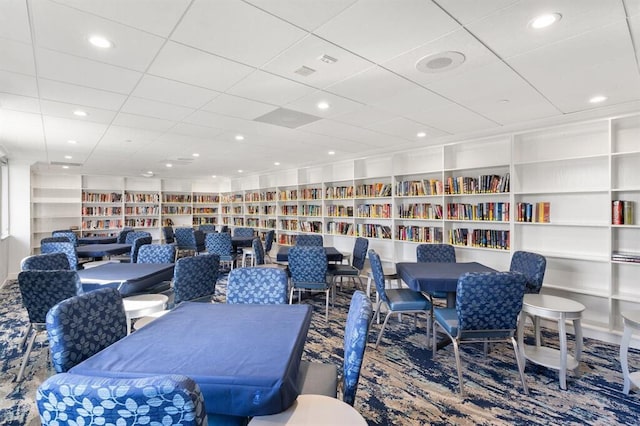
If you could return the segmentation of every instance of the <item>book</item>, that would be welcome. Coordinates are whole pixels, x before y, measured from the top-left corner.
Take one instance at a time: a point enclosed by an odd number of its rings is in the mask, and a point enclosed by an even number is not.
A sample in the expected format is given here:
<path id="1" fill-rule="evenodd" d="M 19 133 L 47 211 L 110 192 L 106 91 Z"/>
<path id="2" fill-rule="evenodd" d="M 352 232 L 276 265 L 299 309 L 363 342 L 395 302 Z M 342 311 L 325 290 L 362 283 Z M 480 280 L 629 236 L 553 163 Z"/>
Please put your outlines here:
<path id="1" fill-rule="evenodd" d="M 632 201 L 623 201 L 623 224 L 630 225 L 634 224 L 634 202 Z"/>
<path id="2" fill-rule="evenodd" d="M 623 211 L 623 202 L 620 200 L 614 200 L 612 203 L 612 224 L 617 225 L 623 224 L 623 218 L 624 220 Z"/>

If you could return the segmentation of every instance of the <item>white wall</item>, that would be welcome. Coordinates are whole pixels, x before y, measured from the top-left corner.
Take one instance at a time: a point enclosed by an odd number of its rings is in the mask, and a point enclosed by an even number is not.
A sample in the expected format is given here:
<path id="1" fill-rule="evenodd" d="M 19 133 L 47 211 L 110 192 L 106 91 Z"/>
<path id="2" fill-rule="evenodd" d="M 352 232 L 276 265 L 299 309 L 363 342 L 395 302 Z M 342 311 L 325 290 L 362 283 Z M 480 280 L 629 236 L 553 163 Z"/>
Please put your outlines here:
<path id="1" fill-rule="evenodd" d="M 25 257 L 31 254 L 30 250 L 31 234 L 31 211 L 30 207 L 31 195 L 31 187 L 30 183 L 31 179 L 30 164 L 26 162 L 18 162 L 10 161 L 9 166 L 9 228 L 10 236 L 8 239 L 7 270 L 6 277 L 10 279 L 15 279 L 20 269 L 20 261 Z M 2 246 L 0 243 L 0 255 L 2 255 Z"/>

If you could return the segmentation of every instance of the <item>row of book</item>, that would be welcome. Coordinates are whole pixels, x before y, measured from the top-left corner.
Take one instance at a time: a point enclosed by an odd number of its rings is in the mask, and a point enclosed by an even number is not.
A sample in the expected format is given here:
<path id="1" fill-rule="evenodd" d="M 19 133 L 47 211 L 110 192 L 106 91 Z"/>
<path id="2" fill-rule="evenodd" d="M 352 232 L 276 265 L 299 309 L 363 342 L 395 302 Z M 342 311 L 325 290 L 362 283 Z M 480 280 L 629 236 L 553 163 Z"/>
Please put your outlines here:
<path id="1" fill-rule="evenodd" d="M 172 203 L 191 203 L 191 195 L 183 194 L 168 194 L 164 193 L 162 198 L 163 202 Z"/>
<path id="2" fill-rule="evenodd" d="M 403 241 L 419 242 L 424 243 L 441 243 L 443 240 L 443 232 L 442 228 L 436 227 L 431 227 L 409 226 L 399 225 L 397 228 L 397 232 L 396 239 Z"/>
<path id="3" fill-rule="evenodd" d="M 426 203 L 421 204 L 415 203 L 417 204 L 405 204 L 398 206 L 398 217 L 405 219 L 427 219 L 429 220 L 442 219 L 443 215 L 443 209 L 442 205 Z"/>
<path id="4" fill-rule="evenodd" d="M 498 175 L 480 175 L 478 178 L 461 176 L 457 177 L 448 177 L 445 184 L 444 190 L 445 194 L 467 194 L 490 193 L 502 193 L 509 192 L 510 180 L 510 175 L 508 173 L 502 176 Z"/>
<path id="5" fill-rule="evenodd" d="M 640 263 L 640 253 L 624 252 L 615 251 L 612 253 L 611 260 L 614 261 L 625 262 L 636 263 Z"/>
<path id="6" fill-rule="evenodd" d="M 363 204 L 357 206 L 357 217 L 362 218 L 391 218 L 392 210 L 391 204 Z"/>
<path id="7" fill-rule="evenodd" d="M 465 228 L 449 229 L 449 244 L 473 247 L 477 247 L 501 249 L 508 250 L 510 246 L 510 232 L 507 230 L 488 230 L 478 229 L 470 230 Z"/>
<path id="8" fill-rule="evenodd" d="M 285 191 L 280 191 L 279 196 L 279 200 L 296 200 L 298 199 L 297 190 L 287 190 Z"/>
<path id="9" fill-rule="evenodd" d="M 323 225 L 321 221 L 300 221 L 299 224 L 299 230 L 305 232 L 310 232 L 321 233 L 323 230 Z"/>
<path id="10" fill-rule="evenodd" d="M 82 202 L 93 203 L 115 203 L 122 202 L 122 194 L 113 192 L 109 193 L 102 193 L 82 192 Z"/>
<path id="11" fill-rule="evenodd" d="M 159 214 L 160 210 L 158 206 L 139 206 L 135 207 L 125 207 L 125 215 L 146 215 L 151 216 Z"/>
<path id="12" fill-rule="evenodd" d="M 634 201 L 618 200 L 613 200 L 612 203 L 612 224 L 617 225 L 630 225 L 634 224 Z"/>
<path id="13" fill-rule="evenodd" d="M 163 206 L 162 209 L 162 214 L 170 214 L 174 215 L 187 214 L 191 214 L 192 210 L 191 211 L 191 207 L 183 206 Z"/>
<path id="14" fill-rule="evenodd" d="M 323 191 L 321 188 L 306 188 L 300 190 L 300 199 L 305 200 L 318 200 L 322 199 Z"/>
<path id="15" fill-rule="evenodd" d="M 122 207 L 82 207 L 82 216 L 117 216 L 122 214 Z"/>
<path id="16" fill-rule="evenodd" d="M 159 203 L 160 197 L 158 193 L 125 193 L 125 201 L 128 203 Z"/>
<path id="17" fill-rule="evenodd" d="M 157 227 L 159 222 L 159 220 L 154 218 L 155 219 L 149 218 L 134 218 L 136 219 L 130 218 L 132 219 L 126 219 L 125 222 L 125 226 L 134 227 Z"/>
<path id="18" fill-rule="evenodd" d="M 217 203 L 220 201 L 220 197 L 217 195 L 193 195 L 193 202 L 202 204 L 207 203 Z"/>
<path id="19" fill-rule="evenodd" d="M 354 224 L 346 222 L 328 222 L 326 225 L 326 232 L 330 234 L 339 235 L 345 235 L 350 236 L 354 235 Z"/>
<path id="20" fill-rule="evenodd" d="M 419 196 L 442 195 L 444 192 L 444 186 L 441 180 L 435 179 L 422 179 L 424 180 L 402 181 L 396 183 L 396 196 Z"/>
<path id="21" fill-rule="evenodd" d="M 122 228 L 123 221 L 120 219 L 109 219 L 105 220 L 87 220 L 82 222 L 82 230 L 109 229 L 113 229 Z"/>
<path id="22" fill-rule="evenodd" d="M 354 213 L 354 210 L 352 206 L 334 205 L 326 205 L 326 212 L 327 216 L 336 217 L 353 217 Z"/>
<path id="23" fill-rule="evenodd" d="M 391 239 L 392 235 L 391 227 L 388 226 L 375 224 L 360 224 L 355 224 L 356 235 L 361 237 L 370 238 Z"/>
<path id="24" fill-rule="evenodd" d="M 325 191 L 325 199 L 338 199 L 353 198 L 354 190 L 353 186 L 340 186 L 338 187 L 327 187 Z"/>
<path id="25" fill-rule="evenodd" d="M 550 223 L 550 203 L 548 202 L 527 203 L 521 202 L 516 203 L 516 221 L 521 222 Z"/>
<path id="26" fill-rule="evenodd" d="M 509 209 L 510 203 L 506 202 L 487 202 L 483 203 L 472 204 L 458 203 L 453 203 L 447 204 L 447 218 L 455 220 L 497 221 L 509 221 Z"/>
<path id="27" fill-rule="evenodd" d="M 259 220 L 256 218 L 247 218 L 246 221 L 246 226 L 251 227 L 259 227 Z"/>
<path id="28" fill-rule="evenodd" d="M 279 221 L 280 225 L 279 229 L 292 231 L 296 231 L 299 229 L 298 226 L 298 220 L 284 219 Z"/>
<path id="29" fill-rule="evenodd" d="M 322 216 L 322 206 L 320 205 L 301 205 L 300 208 L 300 215 L 305 216 Z"/>
<path id="30" fill-rule="evenodd" d="M 380 183 L 373 183 L 375 184 L 361 185 L 356 186 L 356 197 L 369 197 L 373 198 L 378 197 L 387 197 L 391 196 L 392 188 L 390 184 Z"/>
<path id="31" fill-rule="evenodd" d="M 233 218 L 233 225 L 236 226 L 245 226 L 244 218 Z"/>
<path id="32" fill-rule="evenodd" d="M 193 214 L 217 214 L 218 212 L 218 208 L 216 207 L 194 207 L 193 210 Z"/>
<path id="33" fill-rule="evenodd" d="M 284 205 L 282 206 L 281 207 L 281 213 L 284 215 L 298 215 L 298 207 L 295 205 Z"/>
<path id="34" fill-rule="evenodd" d="M 217 218 L 215 217 L 194 217 L 192 223 L 194 225 L 205 225 L 205 224 L 209 225 L 209 224 L 213 225 L 217 225 Z"/>

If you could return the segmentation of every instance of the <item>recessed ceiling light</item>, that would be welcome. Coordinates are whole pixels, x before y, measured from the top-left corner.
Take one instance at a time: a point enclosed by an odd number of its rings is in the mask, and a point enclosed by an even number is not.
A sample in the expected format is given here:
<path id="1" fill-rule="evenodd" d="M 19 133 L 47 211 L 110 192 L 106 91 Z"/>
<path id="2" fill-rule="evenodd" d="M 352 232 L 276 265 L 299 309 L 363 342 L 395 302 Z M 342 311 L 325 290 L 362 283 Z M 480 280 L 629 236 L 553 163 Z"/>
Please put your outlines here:
<path id="1" fill-rule="evenodd" d="M 166 163 L 166 167 L 169 168 L 173 167 L 174 166 L 170 163 Z"/>
<path id="2" fill-rule="evenodd" d="M 562 15 L 558 13 L 549 13 L 538 16 L 529 22 L 529 27 L 536 29 L 542 29 L 550 26 L 559 21 L 562 17 Z"/>
<path id="3" fill-rule="evenodd" d="M 317 108 L 321 110 L 325 110 L 329 108 L 330 106 L 328 102 L 322 101 L 317 104 Z"/>
<path id="4" fill-rule="evenodd" d="M 589 102 L 592 103 L 599 103 L 604 101 L 608 98 L 607 97 L 602 95 L 598 95 L 589 99 Z"/>
<path id="5" fill-rule="evenodd" d="M 192 156 L 194 157 L 198 157 L 201 155 L 198 153 L 193 153 Z"/>
<path id="6" fill-rule="evenodd" d="M 510 103 L 510 100 L 508 99 L 501 99 L 497 102 L 500 104 L 505 104 Z"/>
<path id="7" fill-rule="evenodd" d="M 335 155 L 335 151 L 328 151 L 328 155 Z"/>
<path id="8" fill-rule="evenodd" d="M 77 141 L 75 140 L 68 140 L 67 143 L 72 144 L 77 144 Z"/>
<path id="9" fill-rule="evenodd" d="M 88 114 L 84 111 L 80 110 L 76 110 L 72 113 L 75 115 L 81 117 L 86 117 Z"/>
<path id="10" fill-rule="evenodd" d="M 446 51 L 428 55 L 417 61 L 415 66 L 418 71 L 426 73 L 436 73 L 449 71 L 461 65 L 466 59 L 464 54 L 454 51 Z"/>
<path id="11" fill-rule="evenodd" d="M 147 171 L 148 174 L 153 174 L 153 171 Z"/>
<path id="12" fill-rule="evenodd" d="M 67 159 L 72 159 L 72 156 L 70 155 L 65 155 L 64 158 Z"/>
<path id="13" fill-rule="evenodd" d="M 63 165 L 62 168 L 65 169 L 69 169 L 69 166 L 67 165 Z"/>
<path id="14" fill-rule="evenodd" d="M 214 178 L 218 177 L 215 175 L 210 176 L 213 178 Z"/>
<path id="15" fill-rule="evenodd" d="M 419 132 L 416 135 L 417 137 L 422 138 L 426 136 L 426 132 L 421 132 L 423 131 Z"/>
<path id="16" fill-rule="evenodd" d="M 94 35 L 89 38 L 89 41 L 93 46 L 101 48 L 109 48 L 113 47 L 113 43 L 104 37 L 98 35 Z"/>
<path id="17" fill-rule="evenodd" d="M 279 166 L 280 164 L 280 162 L 274 162 L 275 167 L 276 166 Z"/>
<path id="18" fill-rule="evenodd" d="M 243 170 L 242 169 L 238 169 L 237 172 L 239 173 L 243 173 Z"/>
<path id="19" fill-rule="evenodd" d="M 235 140 L 241 141 L 244 140 L 244 136 L 242 135 L 236 135 L 235 138 Z"/>

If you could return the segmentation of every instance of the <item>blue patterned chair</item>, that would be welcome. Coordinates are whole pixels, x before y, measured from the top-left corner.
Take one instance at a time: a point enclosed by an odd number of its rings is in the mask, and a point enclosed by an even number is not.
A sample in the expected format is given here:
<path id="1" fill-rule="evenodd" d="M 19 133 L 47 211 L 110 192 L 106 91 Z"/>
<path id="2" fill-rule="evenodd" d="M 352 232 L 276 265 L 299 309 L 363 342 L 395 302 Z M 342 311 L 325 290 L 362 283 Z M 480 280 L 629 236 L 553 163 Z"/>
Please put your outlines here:
<path id="1" fill-rule="evenodd" d="M 86 293 L 61 301 L 50 309 L 46 316 L 46 326 L 53 366 L 56 372 L 61 373 L 66 372 L 73 367 L 101 350 L 109 346 L 127 335 L 127 321 L 121 295 L 116 288 L 105 288 Z"/>
<path id="2" fill-rule="evenodd" d="M 174 244 L 175 240 L 175 236 L 174 231 L 172 226 L 164 226 L 163 225 L 162 230 L 165 245 L 166 244 Z"/>
<path id="3" fill-rule="evenodd" d="M 331 289 L 331 285 L 327 280 L 327 257 L 324 247 L 320 246 L 295 246 L 290 248 L 288 257 L 289 269 L 291 276 L 291 286 L 289 300 L 290 305 L 293 301 L 293 297 L 294 291 L 298 290 L 298 300 L 300 304 L 302 291 L 320 292 L 324 292 L 326 296 L 325 319 L 328 322 L 329 296 Z"/>
<path id="4" fill-rule="evenodd" d="M 198 226 L 198 229 L 204 233 L 212 233 L 216 232 L 215 225 L 211 224 L 203 224 Z"/>
<path id="5" fill-rule="evenodd" d="M 269 230 L 265 235 L 264 248 L 265 256 L 269 259 L 269 263 L 273 263 L 273 261 L 270 255 L 275 237 L 275 230 Z"/>
<path id="6" fill-rule="evenodd" d="M 175 246 L 167 244 L 162 245 L 156 244 L 145 244 L 140 247 L 138 252 L 137 263 L 149 263 L 153 264 L 168 263 L 174 263 L 175 259 Z"/>
<path id="7" fill-rule="evenodd" d="M 124 227 L 118 234 L 116 243 L 121 244 L 125 244 L 126 242 L 126 238 L 129 233 L 134 232 L 134 229 L 129 227 Z"/>
<path id="8" fill-rule="evenodd" d="M 229 275 L 227 287 L 227 303 L 233 304 L 237 303 L 254 304 L 287 304 L 288 276 L 284 270 L 275 268 L 263 268 L 253 267 L 251 268 L 240 268 L 232 270 Z"/>
<path id="9" fill-rule="evenodd" d="M 321 235 L 306 234 L 296 235 L 295 244 L 297 246 L 323 246 L 323 236 Z"/>
<path id="10" fill-rule="evenodd" d="M 337 278 L 347 277 L 351 279 L 355 285 L 356 281 L 360 284 L 359 288 L 363 290 L 363 283 L 360 275 L 365 263 L 369 243 L 368 239 L 362 237 L 358 237 L 355 242 L 352 257 L 352 265 L 336 264 L 330 264 L 328 267 L 328 272 L 334 281 L 334 286 Z"/>
<path id="11" fill-rule="evenodd" d="M 546 269 L 546 258 L 540 254 L 523 251 L 514 252 L 511 260 L 510 269 L 511 272 L 519 272 L 525 275 L 526 281 L 526 286 L 525 293 L 530 294 L 535 294 L 539 293 L 542 287 L 544 277 Z"/>
<path id="12" fill-rule="evenodd" d="M 135 239 L 133 242 L 130 255 L 130 263 L 138 263 L 138 257 L 141 246 L 152 244 L 152 236 L 143 236 Z"/>
<path id="13" fill-rule="evenodd" d="M 175 228 L 174 234 L 175 236 L 175 245 L 176 243 L 179 258 L 184 252 L 197 254 L 205 251 L 205 234 L 201 231 L 186 227 Z"/>
<path id="14" fill-rule="evenodd" d="M 461 395 L 464 395 L 464 390 L 459 351 L 459 344 L 466 342 L 480 342 L 511 341 L 515 354 L 519 372 L 525 394 L 529 395 L 524 375 L 524 362 L 521 358 L 514 335 L 517 326 L 518 316 L 521 311 L 525 289 L 526 280 L 523 274 L 511 272 L 489 272 L 487 273 L 467 273 L 460 277 L 457 284 L 456 303 L 455 308 L 435 308 L 433 330 L 434 336 L 438 325 L 450 338 L 453 343 Z M 433 349 L 433 360 L 435 360 L 437 348 L 434 338 Z"/>
<path id="15" fill-rule="evenodd" d="M 77 272 L 70 270 L 55 270 L 49 271 L 34 270 L 30 271 L 23 271 L 18 274 L 18 281 L 23 305 L 27 310 L 30 323 L 25 337 L 32 335 L 24 354 L 20 370 L 17 377 L 17 382 L 21 380 L 33 345 L 38 333 L 45 330 L 46 317 L 48 310 L 63 300 L 83 293 L 82 286 Z"/>
<path id="16" fill-rule="evenodd" d="M 74 244 L 75 247 L 79 246 L 78 245 L 78 238 L 76 233 L 70 230 L 57 230 L 52 232 L 52 237 L 64 237 Z"/>
<path id="17" fill-rule="evenodd" d="M 426 263 L 456 263 L 456 258 L 455 249 L 452 245 L 446 244 L 419 244 L 416 249 L 417 262 Z M 432 291 L 434 292 L 426 292 L 431 298 L 447 298 L 447 292 Z"/>
<path id="18" fill-rule="evenodd" d="M 253 237 L 255 233 L 253 228 L 247 227 L 235 227 L 233 231 L 233 236 L 236 237 Z"/>
<path id="19" fill-rule="evenodd" d="M 45 426 L 56 426 L 69 424 L 80 425 L 163 425 L 206 426 L 208 422 L 203 396 L 198 385 L 189 377 L 176 375 L 156 376 L 141 378 L 119 378 L 77 375 L 68 373 L 62 373 L 50 377 L 39 386 L 36 395 L 36 402 L 40 416 L 41 424 Z"/>
<path id="20" fill-rule="evenodd" d="M 252 260 L 254 266 L 259 265 L 265 265 L 265 256 L 264 247 L 261 240 L 259 238 L 255 238 L 252 242 L 253 256 Z"/>
<path id="21" fill-rule="evenodd" d="M 375 347 L 377 348 L 379 344 L 389 318 L 394 313 L 425 313 L 427 317 L 427 341 L 429 340 L 431 319 L 433 310 L 431 302 L 421 293 L 408 288 L 390 289 L 385 289 L 385 278 L 381 260 L 378 254 L 373 250 L 369 250 L 369 258 L 372 272 L 379 298 L 374 314 L 379 312 L 383 302 L 387 307 L 387 314 L 377 339 Z"/>
<path id="22" fill-rule="evenodd" d="M 125 240 L 125 244 L 133 244 L 136 239 L 142 237 L 151 237 L 150 233 L 146 231 L 131 231 L 126 234 Z"/>
<path id="23" fill-rule="evenodd" d="M 40 249 L 42 254 L 55 253 L 63 253 L 67 256 L 71 271 L 81 269 L 75 247 L 72 242 L 69 241 L 67 237 L 49 237 L 41 240 Z"/>
<path id="24" fill-rule="evenodd" d="M 65 253 L 48 253 L 46 254 L 34 255 L 24 258 L 21 262 L 21 271 L 32 270 L 70 270 L 69 261 Z"/>
<path id="25" fill-rule="evenodd" d="M 221 232 L 219 233 L 210 233 L 205 235 L 205 243 L 206 249 L 209 254 L 214 254 L 218 255 L 221 266 L 226 271 L 233 269 L 236 261 L 236 254 L 234 253 L 231 236 L 228 232 Z"/>
<path id="26" fill-rule="evenodd" d="M 199 301 L 210 302 L 215 290 L 219 266 L 219 257 L 215 254 L 202 254 L 204 255 L 181 258 L 175 264 L 173 285 L 174 297 L 174 306 L 184 301 Z"/>

